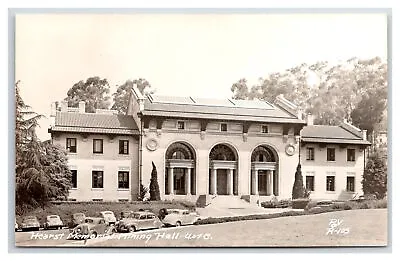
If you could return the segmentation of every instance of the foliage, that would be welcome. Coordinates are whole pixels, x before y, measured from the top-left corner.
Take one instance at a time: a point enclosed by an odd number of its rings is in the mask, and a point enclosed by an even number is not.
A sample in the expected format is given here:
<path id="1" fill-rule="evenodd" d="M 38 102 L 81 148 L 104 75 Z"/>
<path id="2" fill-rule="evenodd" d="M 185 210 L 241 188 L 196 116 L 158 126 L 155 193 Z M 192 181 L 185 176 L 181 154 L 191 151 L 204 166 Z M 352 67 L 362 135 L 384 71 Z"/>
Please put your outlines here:
<path id="1" fill-rule="evenodd" d="M 38 126 L 38 121 L 42 116 L 30 111 L 30 107 L 24 103 L 20 95 L 17 81 L 15 85 L 16 97 L 16 127 L 15 131 L 16 135 L 15 141 L 16 151 L 16 165 L 15 169 L 16 187 L 16 205 L 17 213 L 33 207 L 44 207 L 49 201 L 60 197 L 62 198 L 67 196 L 70 186 L 70 172 L 68 168 L 66 154 L 61 148 L 54 146 L 48 141 L 42 142 L 37 139 L 35 132 L 35 127 Z"/>
<path id="2" fill-rule="evenodd" d="M 97 76 L 88 78 L 85 82 L 82 80 L 76 83 L 68 90 L 67 95 L 65 99 L 70 107 L 77 107 L 80 101 L 85 101 L 85 111 L 90 113 L 94 113 L 98 109 L 108 109 L 110 104 L 110 97 L 107 95 L 110 91 L 110 87 L 107 79 L 102 79 Z"/>
<path id="3" fill-rule="evenodd" d="M 151 86 L 148 81 L 142 78 L 138 78 L 140 79 L 130 80 L 128 80 L 123 84 L 118 87 L 115 93 L 112 94 L 114 103 L 111 109 L 117 110 L 120 114 L 126 113 L 128 106 L 130 94 L 130 90 L 132 89 L 134 85 L 136 85 L 140 92 L 143 94 L 153 93 L 154 91 L 150 89 L 152 87 Z"/>
<path id="4" fill-rule="evenodd" d="M 153 161 L 152 163 L 153 168 L 152 170 L 150 184 L 150 189 L 149 187 L 150 193 L 150 200 L 152 201 L 156 201 L 160 200 L 160 192 L 157 177 L 157 170 L 155 165 Z"/>
<path id="5" fill-rule="evenodd" d="M 372 194 L 376 195 L 377 199 L 381 199 L 384 198 L 387 192 L 387 166 L 385 161 L 380 155 L 375 153 L 371 155 L 367 162 L 364 172 L 362 182 L 362 186 L 364 194 Z"/>
<path id="6" fill-rule="evenodd" d="M 305 209 L 310 200 L 306 198 L 298 198 L 293 200 L 292 201 L 292 208 L 295 209 Z"/>
<path id="7" fill-rule="evenodd" d="M 140 190 L 138 200 L 141 201 L 145 199 L 147 194 L 149 191 L 149 189 L 142 184 L 140 184 Z"/>
<path id="8" fill-rule="evenodd" d="M 312 113 L 315 117 L 315 124 L 320 124 L 337 125 L 346 119 L 360 127 L 371 126 L 370 122 L 377 123 L 381 122 L 382 114 L 386 109 L 387 95 L 387 64 L 378 57 L 364 60 L 355 58 L 350 59 L 345 62 L 333 65 L 323 61 L 310 65 L 304 63 L 281 72 L 272 72 L 263 78 L 259 78 L 258 84 L 249 87 L 246 79 L 241 79 L 237 82 L 233 84 L 231 89 L 234 99 L 258 99 L 273 102 L 278 95 L 282 94 L 289 100 L 295 103 L 306 113 Z M 377 104 L 372 104 L 374 112 L 371 121 L 368 114 L 363 112 L 368 111 L 374 98 Z"/>
<path id="9" fill-rule="evenodd" d="M 269 201 L 261 202 L 261 206 L 265 208 L 286 208 L 291 207 L 291 200 L 282 200 L 276 201 L 273 200 Z"/>
<path id="10" fill-rule="evenodd" d="M 303 179 L 301 169 L 301 164 L 299 163 L 296 170 L 295 176 L 295 180 L 293 185 L 292 194 L 292 199 L 295 199 L 304 198 L 305 194 L 305 189 L 303 183 Z"/>
<path id="11" fill-rule="evenodd" d="M 330 204 L 324 204 L 322 205 L 318 203 L 320 202 L 314 201 L 310 201 L 306 207 L 305 206 L 305 210 L 309 212 L 313 212 L 318 211 L 319 213 L 335 210 L 335 211 L 340 210 L 344 210 L 367 209 L 374 209 L 387 208 L 387 200 L 382 199 L 380 200 L 370 200 L 360 201 L 362 202 L 351 200 L 352 201 L 338 202 L 334 202 Z"/>

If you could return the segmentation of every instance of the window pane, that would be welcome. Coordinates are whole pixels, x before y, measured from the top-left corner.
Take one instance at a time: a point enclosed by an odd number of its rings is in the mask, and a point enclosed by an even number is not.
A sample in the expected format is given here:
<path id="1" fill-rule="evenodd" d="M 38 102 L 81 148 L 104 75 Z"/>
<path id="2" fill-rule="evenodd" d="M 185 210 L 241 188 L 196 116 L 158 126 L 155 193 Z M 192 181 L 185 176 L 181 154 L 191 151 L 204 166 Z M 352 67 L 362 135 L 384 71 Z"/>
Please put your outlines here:
<path id="1" fill-rule="evenodd" d="M 103 140 L 99 139 L 94 139 L 93 142 L 93 152 L 96 153 L 103 153 Z"/>
<path id="2" fill-rule="evenodd" d="M 227 124 L 223 123 L 221 125 L 221 131 L 227 131 Z"/>
<path id="3" fill-rule="evenodd" d="M 71 170 L 71 180 L 72 188 L 77 188 L 77 170 Z"/>
<path id="4" fill-rule="evenodd" d="M 355 178 L 353 177 L 347 177 L 347 183 L 346 190 L 350 192 L 354 192 L 355 190 Z"/>

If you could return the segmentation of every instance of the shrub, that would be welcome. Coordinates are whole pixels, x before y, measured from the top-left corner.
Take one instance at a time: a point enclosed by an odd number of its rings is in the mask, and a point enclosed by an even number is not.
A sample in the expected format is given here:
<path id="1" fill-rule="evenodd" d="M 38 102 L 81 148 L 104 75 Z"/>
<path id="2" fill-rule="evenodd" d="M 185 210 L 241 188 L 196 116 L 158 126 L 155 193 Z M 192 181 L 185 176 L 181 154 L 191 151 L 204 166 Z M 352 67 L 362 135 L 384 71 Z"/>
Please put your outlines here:
<path id="1" fill-rule="evenodd" d="M 303 179 L 301 169 L 301 164 L 299 163 L 296 170 L 295 176 L 295 180 L 293 185 L 292 194 L 292 199 L 294 199 L 303 198 L 305 195 L 305 189 L 303 183 Z"/>
<path id="2" fill-rule="evenodd" d="M 316 207 L 318 203 L 315 201 L 309 201 L 305 208 L 305 210 L 309 210 Z"/>
<path id="3" fill-rule="evenodd" d="M 150 200 L 152 201 L 156 201 L 160 200 L 160 192 L 157 177 L 157 170 L 155 165 L 153 161 L 152 163 L 152 166 L 153 168 L 151 173 L 150 188 L 149 187 L 150 193 Z"/>
<path id="4" fill-rule="evenodd" d="M 308 204 L 310 201 L 309 199 L 305 199 L 302 198 L 298 199 L 294 199 L 292 202 L 292 208 L 295 209 L 305 209 Z"/>
<path id="5" fill-rule="evenodd" d="M 362 181 L 362 187 L 365 194 L 374 194 L 377 199 L 382 199 L 385 197 L 387 190 L 387 167 L 385 161 L 382 157 L 375 153 L 370 158 L 367 163 L 364 173 Z"/>

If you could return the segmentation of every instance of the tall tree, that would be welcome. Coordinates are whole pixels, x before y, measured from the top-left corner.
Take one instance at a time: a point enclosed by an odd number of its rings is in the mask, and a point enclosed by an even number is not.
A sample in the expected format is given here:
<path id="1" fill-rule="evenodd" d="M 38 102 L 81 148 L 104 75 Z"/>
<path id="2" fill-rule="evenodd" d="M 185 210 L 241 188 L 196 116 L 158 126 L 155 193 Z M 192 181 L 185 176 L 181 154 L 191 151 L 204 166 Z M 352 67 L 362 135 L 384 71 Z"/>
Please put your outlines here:
<path id="1" fill-rule="evenodd" d="M 364 194 L 368 195 L 369 194 L 373 194 L 379 199 L 383 198 L 387 192 L 387 166 L 385 160 L 379 155 L 375 153 L 371 155 L 367 163 L 364 173 L 362 181 L 362 186 Z"/>
<path id="2" fill-rule="evenodd" d="M 153 167 L 151 175 L 150 186 L 149 185 L 150 196 L 150 200 L 152 201 L 156 201 L 160 200 L 160 193 L 158 181 L 157 176 L 157 170 L 155 165 L 153 161 L 152 163 L 152 167 Z"/>
<path id="3" fill-rule="evenodd" d="M 134 85 L 136 85 L 140 92 L 143 94 L 153 93 L 155 91 L 151 89 L 151 86 L 148 81 L 142 78 L 137 79 L 133 80 L 128 80 L 123 84 L 118 87 L 115 93 L 112 94 L 114 103 L 111 109 L 117 110 L 120 113 L 126 113 L 129 101 L 130 94 L 130 90 L 132 89 Z"/>
<path id="4" fill-rule="evenodd" d="M 300 162 L 297 167 L 295 175 L 295 179 L 292 190 L 292 199 L 296 199 L 303 198 L 305 194 L 305 189 L 303 183 L 303 178 L 301 170 L 301 167 Z"/>
<path id="5" fill-rule="evenodd" d="M 110 96 L 107 95 L 110 91 L 110 87 L 107 79 L 102 79 L 97 76 L 88 78 L 85 82 L 81 80 L 73 85 L 68 91 L 65 101 L 68 101 L 68 105 L 72 107 L 77 107 L 80 101 L 85 101 L 85 108 L 86 112 L 94 113 L 97 109 L 108 109 L 110 105 Z"/>

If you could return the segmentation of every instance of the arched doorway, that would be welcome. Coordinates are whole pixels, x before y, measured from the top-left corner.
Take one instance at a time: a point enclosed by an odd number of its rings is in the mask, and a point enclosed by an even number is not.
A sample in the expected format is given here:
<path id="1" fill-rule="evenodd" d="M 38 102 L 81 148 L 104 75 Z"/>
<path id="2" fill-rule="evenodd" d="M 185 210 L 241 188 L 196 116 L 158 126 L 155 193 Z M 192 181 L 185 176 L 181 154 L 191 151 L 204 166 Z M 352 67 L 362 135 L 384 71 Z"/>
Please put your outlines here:
<path id="1" fill-rule="evenodd" d="M 195 153 L 193 147 L 186 143 L 182 142 L 175 142 L 169 146 L 167 150 L 165 155 L 166 161 L 165 190 L 165 194 L 174 195 L 192 195 L 196 194 L 196 173 L 195 164 L 196 160 Z"/>
<path id="2" fill-rule="evenodd" d="M 209 154 L 209 194 L 214 195 L 238 195 L 238 178 L 237 165 L 238 158 L 236 150 L 229 145 L 225 144 L 216 144 L 211 150 Z"/>
<path id="3" fill-rule="evenodd" d="M 280 193 L 278 187 L 279 187 L 278 164 L 278 156 L 275 150 L 269 146 L 265 145 L 260 145 L 253 150 L 251 157 L 251 183 L 251 192 L 253 195 L 276 196 Z"/>

